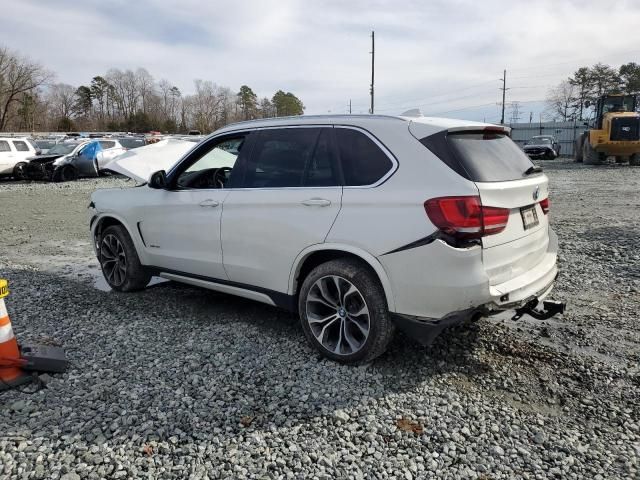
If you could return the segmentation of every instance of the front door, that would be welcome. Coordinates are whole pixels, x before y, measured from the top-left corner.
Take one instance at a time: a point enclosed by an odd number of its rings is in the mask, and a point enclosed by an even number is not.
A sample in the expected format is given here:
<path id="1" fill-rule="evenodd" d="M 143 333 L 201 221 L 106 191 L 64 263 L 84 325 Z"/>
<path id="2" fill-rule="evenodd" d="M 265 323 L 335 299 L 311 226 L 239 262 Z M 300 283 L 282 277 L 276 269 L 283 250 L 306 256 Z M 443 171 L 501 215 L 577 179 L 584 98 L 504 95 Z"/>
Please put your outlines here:
<path id="1" fill-rule="evenodd" d="M 223 201 L 227 194 L 225 190 L 185 190 L 179 191 L 157 190 L 146 188 L 145 203 L 142 207 L 143 212 L 138 226 L 149 261 L 153 266 L 167 270 L 222 279 L 226 278 L 222 264 L 220 241 L 220 221 Z"/>
<path id="2" fill-rule="evenodd" d="M 223 266 L 220 239 L 220 226 L 223 204 L 229 192 L 225 187 L 244 142 L 245 135 L 219 140 L 213 140 L 194 149 L 170 175 L 168 188 L 155 190 L 147 187 L 144 204 L 140 209 L 138 227 L 145 246 L 148 262 L 159 269 L 223 280 L 227 279 Z"/>

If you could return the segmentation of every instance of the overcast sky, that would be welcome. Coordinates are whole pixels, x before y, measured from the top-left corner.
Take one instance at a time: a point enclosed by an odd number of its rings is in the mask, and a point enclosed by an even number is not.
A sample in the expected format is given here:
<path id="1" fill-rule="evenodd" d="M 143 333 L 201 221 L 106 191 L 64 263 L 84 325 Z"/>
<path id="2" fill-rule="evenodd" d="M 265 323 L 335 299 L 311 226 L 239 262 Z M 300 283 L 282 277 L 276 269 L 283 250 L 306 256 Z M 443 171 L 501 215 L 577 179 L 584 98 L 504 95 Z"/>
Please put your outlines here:
<path id="1" fill-rule="evenodd" d="M 448 0 L 384 1 L 370 0 L 278 1 L 110 0 L 0 0 L 4 19 L 0 43 L 38 61 L 56 73 L 58 81 L 77 85 L 88 84 L 93 76 L 106 73 L 109 68 L 146 68 L 157 80 L 165 78 L 189 94 L 197 77 L 236 90 L 245 83 L 261 97 L 270 96 L 278 89 L 294 92 L 306 104 L 306 113 L 345 113 L 351 98 L 354 113 L 367 113 L 369 102 L 371 29 L 376 31 L 376 113 L 396 114 L 417 106 L 426 114 L 492 121 L 499 121 L 500 81 L 503 69 L 507 68 L 507 101 L 521 101 L 522 119 L 528 121 L 531 110 L 536 118 L 548 88 L 570 75 L 577 67 L 601 61 L 615 66 L 630 61 L 640 62 L 640 0 L 561 0 Z"/>

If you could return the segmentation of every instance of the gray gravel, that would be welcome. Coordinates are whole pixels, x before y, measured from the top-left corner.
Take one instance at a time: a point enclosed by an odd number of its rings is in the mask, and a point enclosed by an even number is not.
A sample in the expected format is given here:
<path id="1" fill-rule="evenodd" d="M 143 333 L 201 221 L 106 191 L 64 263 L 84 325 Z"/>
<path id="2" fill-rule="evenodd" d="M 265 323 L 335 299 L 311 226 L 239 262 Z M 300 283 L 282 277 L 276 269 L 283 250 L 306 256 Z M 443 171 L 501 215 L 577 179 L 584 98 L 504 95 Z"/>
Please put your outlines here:
<path id="1" fill-rule="evenodd" d="M 640 436 L 640 337 L 637 313 L 640 309 L 640 254 L 636 247 L 640 232 L 640 167 L 583 167 L 564 161 L 542 162 L 552 181 L 551 219 L 561 239 L 561 273 L 555 296 L 570 303 L 566 315 L 544 322 L 529 320 L 513 322 L 503 315 L 445 333 L 431 348 L 422 348 L 399 336 L 385 355 L 366 367 L 344 367 L 322 359 L 306 344 L 296 319 L 287 313 L 249 301 L 168 282 L 135 294 L 121 294 L 96 288 L 97 268 L 87 237 L 85 208 L 93 188 L 129 185 L 118 178 L 87 180 L 61 185 L 0 182 L 1 275 L 10 279 L 11 294 L 6 302 L 19 340 L 58 343 L 65 346 L 73 365 L 65 375 L 45 376 L 47 388 L 31 396 L 13 391 L 0 394 L 0 478 L 6 478 L 374 478 L 588 478 L 639 478 Z"/>

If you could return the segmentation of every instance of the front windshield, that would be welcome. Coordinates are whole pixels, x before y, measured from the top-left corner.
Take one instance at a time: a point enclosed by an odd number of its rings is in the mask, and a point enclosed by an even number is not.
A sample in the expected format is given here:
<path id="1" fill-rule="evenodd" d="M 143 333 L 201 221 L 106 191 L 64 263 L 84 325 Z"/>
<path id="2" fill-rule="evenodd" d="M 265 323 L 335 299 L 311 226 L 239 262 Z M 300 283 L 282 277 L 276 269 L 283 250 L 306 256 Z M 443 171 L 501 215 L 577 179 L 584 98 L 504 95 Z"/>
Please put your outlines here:
<path id="1" fill-rule="evenodd" d="M 71 153 L 77 145 L 78 144 L 65 144 L 61 143 L 52 147 L 48 152 L 48 154 L 58 154 L 65 155 Z"/>
<path id="2" fill-rule="evenodd" d="M 551 144 L 551 139 L 547 137 L 534 137 L 531 142 L 531 143 L 536 144 Z"/>
<path id="3" fill-rule="evenodd" d="M 633 97 L 629 96 L 622 96 L 618 97 L 610 97 L 606 98 L 603 104 L 603 113 L 612 112 L 628 112 L 633 111 Z"/>

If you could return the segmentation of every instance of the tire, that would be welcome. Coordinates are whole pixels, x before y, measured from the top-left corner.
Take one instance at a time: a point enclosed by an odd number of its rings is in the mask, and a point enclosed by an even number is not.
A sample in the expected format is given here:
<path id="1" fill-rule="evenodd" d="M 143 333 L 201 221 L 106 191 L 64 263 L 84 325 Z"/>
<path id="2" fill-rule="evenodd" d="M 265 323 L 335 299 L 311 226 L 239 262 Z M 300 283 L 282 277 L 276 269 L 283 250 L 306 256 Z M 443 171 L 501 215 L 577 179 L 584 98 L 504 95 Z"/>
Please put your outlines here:
<path id="1" fill-rule="evenodd" d="M 583 149 L 584 135 L 581 135 L 576 141 L 574 147 L 574 156 L 575 162 L 580 163 L 584 162 L 583 161 Z"/>
<path id="2" fill-rule="evenodd" d="M 395 332 L 395 325 L 390 317 L 383 288 L 377 278 L 368 265 L 360 261 L 351 259 L 336 259 L 320 265 L 310 272 L 303 282 L 299 294 L 298 305 L 302 327 L 308 340 L 323 356 L 342 363 L 355 364 L 369 362 L 384 353 Z M 350 315 L 364 310 L 368 312 L 358 315 Z M 342 295 L 336 295 L 338 285 L 341 290 Z M 314 318 L 327 320 L 313 322 Z M 363 333 L 368 325 L 367 333 Z"/>
<path id="3" fill-rule="evenodd" d="M 632 166 L 640 166 L 640 154 L 636 153 L 634 154 L 632 154 L 629 158 L 629 165 Z"/>
<path id="4" fill-rule="evenodd" d="M 140 263 L 134 244 L 126 229 L 121 225 L 113 225 L 108 227 L 100 234 L 98 258 L 105 279 L 112 289 L 121 292 L 130 292 L 144 289 L 149 283 L 151 276 Z"/>
<path id="5" fill-rule="evenodd" d="M 78 172 L 76 168 L 70 165 L 66 165 L 62 167 L 55 170 L 52 176 L 52 182 L 62 182 L 73 181 L 78 179 Z"/>
<path id="6" fill-rule="evenodd" d="M 599 154 L 592 148 L 589 141 L 585 139 L 583 147 L 583 163 L 586 165 L 598 165 L 602 163 L 600 160 Z"/>
<path id="7" fill-rule="evenodd" d="M 26 178 L 26 173 L 25 169 L 27 164 L 26 162 L 18 162 L 14 167 L 12 175 L 14 179 L 19 180 L 25 180 Z"/>

